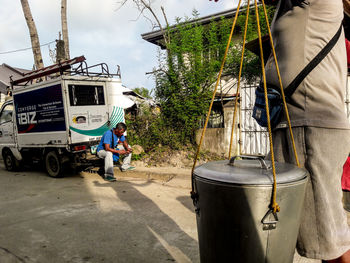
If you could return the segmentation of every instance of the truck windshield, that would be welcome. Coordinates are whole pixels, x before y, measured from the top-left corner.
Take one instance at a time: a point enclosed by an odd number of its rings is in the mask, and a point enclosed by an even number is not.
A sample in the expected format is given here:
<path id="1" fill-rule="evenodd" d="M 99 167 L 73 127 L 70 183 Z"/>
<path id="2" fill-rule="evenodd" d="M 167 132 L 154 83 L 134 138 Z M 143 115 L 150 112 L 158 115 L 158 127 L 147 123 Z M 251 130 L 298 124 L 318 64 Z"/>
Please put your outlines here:
<path id="1" fill-rule="evenodd" d="M 12 119 L 13 105 L 11 104 L 7 104 L 9 105 L 6 105 L 0 114 L 0 124 L 3 123 L 11 121 Z"/>
<path id="2" fill-rule="evenodd" d="M 72 106 L 82 106 L 101 105 L 105 105 L 105 102 L 103 86 L 93 85 L 68 85 L 69 92 L 70 104 Z"/>

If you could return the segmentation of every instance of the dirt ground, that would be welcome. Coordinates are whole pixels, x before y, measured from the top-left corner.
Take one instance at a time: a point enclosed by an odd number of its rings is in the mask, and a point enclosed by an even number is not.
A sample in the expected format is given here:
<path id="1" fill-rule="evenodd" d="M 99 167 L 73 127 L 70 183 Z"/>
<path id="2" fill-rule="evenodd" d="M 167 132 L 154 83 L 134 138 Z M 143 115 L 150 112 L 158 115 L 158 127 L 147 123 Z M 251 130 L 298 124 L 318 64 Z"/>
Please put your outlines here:
<path id="1" fill-rule="evenodd" d="M 0 160 L 0 263 L 32 263 L 37 262 L 68 263 L 99 262 L 97 263 L 132 262 L 199 262 L 199 255 L 196 219 L 192 202 L 189 195 L 190 185 L 189 175 L 190 168 L 164 167 L 140 168 L 133 172 L 122 173 L 116 171 L 118 181 L 114 183 L 106 182 L 96 173 L 67 174 L 65 178 L 58 179 L 50 178 L 41 170 L 29 170 L 18 172 L 6 172 Z M 302 258 L 296 254 L 293 263 L 318 263 L 321 261 Z M 348 218 L 350 224 L 350 212 Z"/>
<path id="2" fill-rule="evenodd" d="M 133 161 L 133 165 L 140 167 L 163 167 L 186 168 L 192 168 L 194 161 L 196 149 L 192 148 L 188 148 L 184 147 L 183 149 L 179 150 L 173 150 L 167 147 L 161 147 L 155 150 L 142 154 L 140 157 Z M 199 165 L 209 161 L 221 160 L 225 158 L 223 155 L 220 155 L 209 152 L 202 151 L 199 155 L 197 162 L 197 165 Z"/>
<path id="3" fill-rule="evenodd" d="M 71 263 L 94 262 L 108 263 L 123 262 L 199 262 L 199 257 L 195 215 L 188 188 L 169 186 L 165 183 L 160 183 L 139 178 L 121 178 L 117 175 L 118 181 L 114 183 L 105 182 L 98 174 L 84 173 L 77 175 L 68 174 L 65 178 L 56 179 L 48 177 L 44 172 L 35 170 L 12 173 L 5 171 L 1 162 L 0 167 L 0 263 L 25 263 L 43 262 L 58 263 L 67 262 Z"/>

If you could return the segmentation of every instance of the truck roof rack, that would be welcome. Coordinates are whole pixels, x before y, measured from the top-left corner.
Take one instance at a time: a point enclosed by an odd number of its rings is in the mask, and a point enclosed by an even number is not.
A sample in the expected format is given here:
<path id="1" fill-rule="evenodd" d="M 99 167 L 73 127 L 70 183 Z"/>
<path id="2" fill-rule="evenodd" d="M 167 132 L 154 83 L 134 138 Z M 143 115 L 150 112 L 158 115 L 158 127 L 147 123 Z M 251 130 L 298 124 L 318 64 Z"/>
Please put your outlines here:
<path id="1" fill-rule="evenodd" d="M 48 79 L 48 78 L 53 79 L 61 75 L 71 75 L 69 76 L 79 75 L 91 77 L 110 77 L 117 76 L 121 78 L 120 68 L 118 64 L 117 69 L 117 73 L 115 74 L 110 73 L 107 63 L 100 63 L 92 66 L 88 66 L 85 60 L 86 60 L 84 56 L 80 56 L 69 60 L 62 61 L 56 64 L 36 70 L 27 73 L 22 76 L 24 77 L 14 80 L 13 80 L 11 75 L 10 78 L 11 87 L 16 86 L 24 86 L 28 85 L 28 83 L 32 84 L 34 80 L 39 79 L 43 80 L 43 78 Z M 100 68 L 99 72 L 94 72 L 90 70 L 93 68 Z M 79 64 L 77 67 L 73 68 L 74 64 Z M 52 75 L 56 73 L 60 73 L 55 75 Z"/>

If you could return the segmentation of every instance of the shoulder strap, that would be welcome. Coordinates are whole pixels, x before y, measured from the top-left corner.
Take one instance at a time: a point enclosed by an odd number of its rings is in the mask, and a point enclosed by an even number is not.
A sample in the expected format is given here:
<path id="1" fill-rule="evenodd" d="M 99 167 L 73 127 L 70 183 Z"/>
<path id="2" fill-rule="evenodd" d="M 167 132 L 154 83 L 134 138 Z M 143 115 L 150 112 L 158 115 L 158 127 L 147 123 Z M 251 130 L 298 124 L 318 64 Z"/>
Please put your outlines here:
<path id="1" fill-rule="evenodd" d="M 114 134 L 113 129 L 111 129 L 112 137 L 112 143 L 111 148 L 114 149 Z"/>
<path id="2" fill-rule="evenodd" d="M 340 36 L 342 29 L 342 24 L 341 24 L 338 30 L 331 40 L 328 43 L 305 67 L 295 78 L 288 86 L 284 91 L 286 98 L 290 98 L 300 84 L 309 73 L 324 59 L 337 42 Z"/>

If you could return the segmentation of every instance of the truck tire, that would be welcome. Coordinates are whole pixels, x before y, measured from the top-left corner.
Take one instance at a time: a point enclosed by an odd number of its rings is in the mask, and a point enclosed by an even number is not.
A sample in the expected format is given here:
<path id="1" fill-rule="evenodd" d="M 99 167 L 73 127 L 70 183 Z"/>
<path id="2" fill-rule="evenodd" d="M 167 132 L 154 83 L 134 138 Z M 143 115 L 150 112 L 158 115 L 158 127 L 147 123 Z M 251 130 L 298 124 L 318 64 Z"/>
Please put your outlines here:
<path id="1" fill-rule="evenodd" d="M 63 166 L 58 155 L 56 151 L 52 150 L 52 151 L 47 152 L 45 156 L 45 167 L 47 172 L 50 177 L 59 178 L 57 177 L 62 177 L 63 173 Z"/>
<path id="2" fill-rule="evenodd" d="M 6 170 L 11 171 L 15 171 L 19 169 L 19 162 L 14 156 L 10 150 L 5 150 L 3 154 L 3 158 Z"/>

